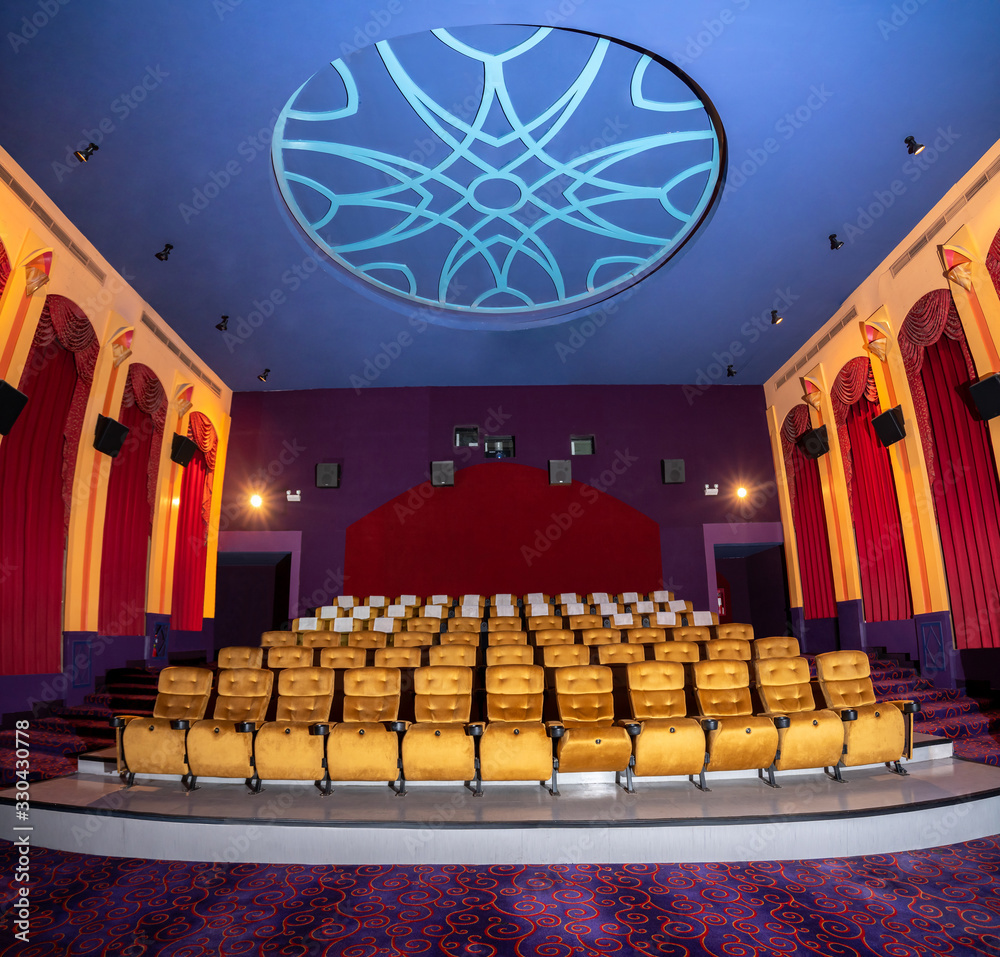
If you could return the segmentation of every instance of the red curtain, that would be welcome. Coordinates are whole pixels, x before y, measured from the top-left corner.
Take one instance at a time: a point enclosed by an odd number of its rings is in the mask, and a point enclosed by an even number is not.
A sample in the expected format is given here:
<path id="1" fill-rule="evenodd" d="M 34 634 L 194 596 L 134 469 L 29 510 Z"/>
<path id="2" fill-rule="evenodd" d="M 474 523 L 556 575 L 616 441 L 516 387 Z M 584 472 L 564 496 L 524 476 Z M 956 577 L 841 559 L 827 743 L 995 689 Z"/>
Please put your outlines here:
<path id="1" fill-rule="evenodd" d="M 211 508 L 211 493 L 218 441 L 216 432 L 209 419 L 201 413 L 193 412 L 189 419 L 188 436 L 197 444 L 197 450 L 185 470 L 182 482 L 176 540 L 171 627 L 176 630 L 201 630 L 203 619 L 208 528 Z"/>
<path id="2" fill-rule="evenodd" d="M 0 294 L 2 294 L 11 271 L 10 263 L 4 245 L 0 241 Z"/>
<path id="3" fill-rule="evenodd" d="M 808 407 L 800 404 L 794 407 L 786 417 L 782 431 L 782 443 L 791 503 L 803 593 L 803 614 L 806 619 L 837 617 L 829 543 L 826 524 L 818 462 L 804 455 L 795 444 L 795 439 L 811 427 Z"/>
<path id="4" fill-rule="evenodd" d="M 972 415 L 962 398 L 962 387 L 976 374 L 954 302 L 946 289 L 923 296 L 909 313 L 900 330 L 900 344 L 918 411 L 918 419 L 925 448 L 930 447 L 929 467 L 958 647 L 963 648 L 1000 648 L 1000 621 L 995 611 L 1000 600 L 1000 500 L 994 456 L 986 425 Z"/>
<path id="5" fill-rule="evenodd" d="M 101 635 L 137 635 L 145 633 L 145 604 L 149 540 L 151 529 L 151 513 L 146 494 L 147 477 L 152 464 L 153 429 L 152 418 L 133 402 L 129 407 L 123 403 L 118 420 L 130 430 L 119 456 L 113 459 L 109 481 L 102 550 L 98 628 Z"/>
<path id="6" fill-rule="evenodd" d="M 1000 293 L 1000 231 L 998 231 L 993 240 L 987 255 L 986 264 L 998 293 Z"/>
<path id="7" fill-rule="evenodd" d="M 850 492 L 851 509 L 860 563 L 863 603 L 867 622 L 903 620 L 912 618 L 912 607 L 902 534 L 902 527 L 888 452 L 878 439 L 870 420 L 881 411 L 876 403 L 863 396 L 848 409 L 845 423 L 853 469 L 853 480 Z"/>
<path id="8" fill-rule="evenodd" d="M 9 675 L 52 673 L 60 671 L 65 539 L 62 479 L 66 423 L 79 379 L 73 355 L 53 341 L 43 347 L 34 344 L 18 387 L 30 397 L 9 435 L 0 443 L 0 499 L 3 503 L 0 530 L 0 674 Z"/>

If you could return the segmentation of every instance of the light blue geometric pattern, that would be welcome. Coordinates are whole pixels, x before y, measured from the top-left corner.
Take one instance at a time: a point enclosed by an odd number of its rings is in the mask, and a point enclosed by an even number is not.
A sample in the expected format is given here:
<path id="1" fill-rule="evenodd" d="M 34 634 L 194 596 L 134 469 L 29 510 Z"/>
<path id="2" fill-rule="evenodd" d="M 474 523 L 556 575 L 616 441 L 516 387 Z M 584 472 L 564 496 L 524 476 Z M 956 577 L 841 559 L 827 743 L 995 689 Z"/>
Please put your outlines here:
<path id="1" fill-rule="evenodd" d="M 552 28 L 484 26 L 432 32 L 379 43 L 317 74 L 296 91 L 277 119 L 271 157 L 284 203 L 305 234 L 336 263 L 375 288 L 429 308 L 423 314 L 461 324 L 462 316 L 503 329 L 574 312 L 638 281 L 669 258 L 702 223 L 720 188 L 725 140 L 713 110 L 688 81 L 662 61 L 607 38 Z"/>

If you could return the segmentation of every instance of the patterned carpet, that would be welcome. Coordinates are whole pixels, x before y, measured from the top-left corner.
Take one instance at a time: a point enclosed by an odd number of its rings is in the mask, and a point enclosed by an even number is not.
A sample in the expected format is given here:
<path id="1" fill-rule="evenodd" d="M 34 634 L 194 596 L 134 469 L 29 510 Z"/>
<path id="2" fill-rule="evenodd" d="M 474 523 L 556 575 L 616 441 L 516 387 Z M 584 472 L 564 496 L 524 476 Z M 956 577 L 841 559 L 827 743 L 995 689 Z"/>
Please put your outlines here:
<path id="1" fill-rule="evenodd" d="M 31 853 L 31 926 L 28 943 L 10 942 L 12 881 L 5 878 L 0 957 L 251 957 L 373 957 L 380 954 L 513 955 L 556 957 L 641 954 L 746 957 L 799 954 L 898 957 L 1000 954 L 1000 838 L 992 838 L 910 853 L 830 860 L 736 864 L 528 866 L 363 867 L 194 864 L 96 857 L 38 849 Z M 0 843 L 2 874 L 13 875 L 15 859 L 11 843 Z"/>

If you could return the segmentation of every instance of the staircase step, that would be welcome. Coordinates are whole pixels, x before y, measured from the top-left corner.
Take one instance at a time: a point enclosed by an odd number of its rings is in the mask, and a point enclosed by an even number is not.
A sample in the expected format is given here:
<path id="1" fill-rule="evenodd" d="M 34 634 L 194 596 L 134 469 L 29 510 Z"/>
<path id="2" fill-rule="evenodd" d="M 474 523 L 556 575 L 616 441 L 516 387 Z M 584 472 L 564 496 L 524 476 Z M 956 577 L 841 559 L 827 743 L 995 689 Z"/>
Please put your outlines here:
<path id="1" fill-rule="evenodd" d="M 77 773 L 77 761 L 73 758 L 43 753 L 33 753 L 30 760 L 30 767 L 27 777 L 28 782 L 35 782 Z M 11 749 L 0 749 L 0 787 L 8 788 L 25 779 L 17 776 L 16 751 Z"/>
<path id="2" fill-rule="evenodd" d="M 963 714 L 939 719 L 923 720 L 918 716 L 914 723 L 915 730 L 925 733 L 955 739 L 972 737 L 987 734 L 989 729 L 989 718 L 977 712 L 970 714 Z"/>
<path id="3" fill-rule="evenodd" d="M 953 745 L 955 755 L 962 758 L 973 760 L 993 766 L 1000 766 L 1000 734 L 984 734 L 956 740 Z"/>

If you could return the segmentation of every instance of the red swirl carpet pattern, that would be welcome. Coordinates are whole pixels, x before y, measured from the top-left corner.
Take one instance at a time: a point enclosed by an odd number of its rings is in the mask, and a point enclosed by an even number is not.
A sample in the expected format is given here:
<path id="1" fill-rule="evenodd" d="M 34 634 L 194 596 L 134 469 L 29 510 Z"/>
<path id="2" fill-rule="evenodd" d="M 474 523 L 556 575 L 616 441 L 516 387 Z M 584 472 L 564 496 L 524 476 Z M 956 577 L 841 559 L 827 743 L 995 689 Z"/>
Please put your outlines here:
<path id="1" fill-rule="evenodd" d="M 172 862 L 108 858 L 38 849 L 31 851 L 31 929 L 28 943 L 0 943 L 1 957 L 187 957 L 273 955 L 280 957 L 374 957 L 379 954 L 522 955 L 715 955 L 721 957 L 800 954 L 899 957 L 1000 954 L 1000 841 L 991 838 L 911 853 L 813 861 L 759 862 L 749 864 L 353 867 Z M 10 941 L 12 879 L 4 880 L 3 941 Z M 14 875 L 15 855 L 11 843 L 0 844 L 3 874 Z"/>

